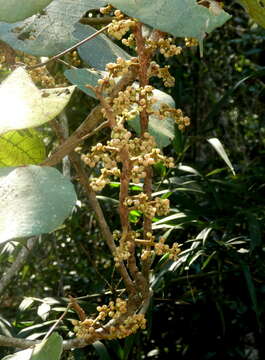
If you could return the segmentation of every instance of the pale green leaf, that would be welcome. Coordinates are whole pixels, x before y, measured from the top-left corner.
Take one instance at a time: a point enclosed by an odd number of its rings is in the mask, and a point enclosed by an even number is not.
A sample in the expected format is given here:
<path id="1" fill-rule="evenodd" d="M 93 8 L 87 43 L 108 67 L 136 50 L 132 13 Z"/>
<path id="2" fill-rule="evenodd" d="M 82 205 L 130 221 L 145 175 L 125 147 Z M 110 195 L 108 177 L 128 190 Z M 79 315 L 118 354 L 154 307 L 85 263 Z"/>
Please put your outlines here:
<path id="1" fill-rule="evenodd" d="M 265 0 L 239 0 L 239 1 L 244 7 L 248 13 L 249 15 L 256 23 L 265 28 Z"/>
<path id="2" fill-rule="evenodd" d="M 63 348 L 63 340 L 61 336 L 56 333 L 53 333 L 53 334 L 39 344 L 34 347 L 30 360 L 59 360 L 61 357 L 62 352 Z"/>
<path id="3" fill-rule="evenodd" d="M 7 43 L 15 49 L 37 56 L 52 56 L 68 48 L 77 42 L 73 34 L 74 26 L 79 20 L 88 10 L 98 8 L 106 4 L 106 0 L 53 0 L 49 6 L 38 16 L 31 17 L 23 21 L 11 24 L 0 22 L 0 39 Z M 8 1 L 2 0 L 6 4 Z"/>
<path id="4" fill-rule="evenodd" d="M 198 4 L 195 0 L 125 0 L 110 0 L 111 4 L 130 16 L 138 19 L 142 22 L 152 27 L 174 35 L 176 37 L 192 37 L 201 40 L 203 39 L 206 33 L 210 33 L 216 28 L 223 25 L 231 16 L 221 9 L 219 14 L 215 14 L 206 7 Z"/>
<path id="5" fill-rule="evenodd" d="M 72 183 L 55 168 L 47 167 L 42 167 L 34 165 L 30 165 L 25 167 L 11 168 L 0 168 L 0 244 L 12 239 L 37 235 L 50 232 L 56 229 L 70 214 L 76 202 L 76 195 Z"/>
<path id="6" fill-rule="evenodd" d="M 60 88 L 39 90 L 34 84 L 26 70 L 20 67 L 4 80 L 0 86 L 0 134 L 13 130 L 29 128 L 38 126 L 51 120 L 59 114 L 68 103 L 75 88 L 74 86 L 64 88 Z"/>
<path id="7" fill-rule="evenodd" d="M 4 134 L 0 135 L 0 167 L 11 166 L 27 165 L 32 164 L 38 164 L 45 159 L 46 155 L 45 145 L 39 136 L 37 131 L 33 129 L 26 129 L 28 130 L 10 131 Z"/>
<path id="8" fill-rule="evenodd" d="M 9 22 L 13 23 L 22 20 L 31 16 L 37 13 L 45 8 L 52 0 L 7 0 L 9 1 L 4 0 L 0 0 L 0 10 L 1 8 L 0 17 L 0 21 Z"/>
<path id="9" fill-rule="evenodd" d="M 227 165 L 233 174 L 234 176 L 235 174 L 235 172 L 233 167 L 222 144 L 219 139 L 215 138 L 212 138 L 207 140 L 212 146 L 224 161 Z"/>
<path id="10" fill-rule="evenodd" d="M 125 59 L 129 59 L 132 57 L 112 41 L 104 34 L 100 34 L 93 39 L 87 42 L 83 45 L 78 48 L 78 52 L 80 56 L 86 64 L 98 70 L 105 70 L 105 65 L 112 62 L 116 62 L 117 56 Z M 86 38 L 96 32 L 96 29 L 88 25 L 77 23 L 75 26 L 75 30 L 73 34 L 76 38 L 80 41 Z"/>
<path id="11" fill-rule="evenodd" d="M 89 96 L 90 96 L 96 99 L 96 97 L 95 92 L 88 88 L 87 89 L 86 85 L 94 86 L 92 87 L 98 86 L 98 80 L 102 78 L 102 72 L 91 69 L 70 69 L 72 70 L 67 70 L 63 73 L 69 81 Z"/>

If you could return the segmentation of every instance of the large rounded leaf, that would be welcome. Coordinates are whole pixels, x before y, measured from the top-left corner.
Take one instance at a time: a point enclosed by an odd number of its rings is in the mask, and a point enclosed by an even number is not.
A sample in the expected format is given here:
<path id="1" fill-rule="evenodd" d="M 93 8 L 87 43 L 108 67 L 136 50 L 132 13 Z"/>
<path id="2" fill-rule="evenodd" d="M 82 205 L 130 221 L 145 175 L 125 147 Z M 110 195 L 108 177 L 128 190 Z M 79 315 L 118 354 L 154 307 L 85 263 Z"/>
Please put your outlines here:
<path id="1" fill-rule="evenodd" d="M 73 36 L 74 26 L 79 20 L 88 10 L 98 8 L 106 4 L 106 0 L 53 0 L 49 6 L 38 16 L 34 16 L 23 21 L 11 24 L 0 22 L 0 39 L 4 41 L 15 49 L 37 56 L 52 56 L 68 48 L 76 43 L 75 37 Z"/>
<path id="2" fill-rule="evenodd" d="M 143 0 L 139 1 L 131 0 L 111 0 L 110 3 L 130 16 L 138 19 L 142 22 L 147 24 L 154 28 L 158 29 L 171 34 L 177 37 L 193 37 L 202 40 L 207 32 L 209 33 L 226 22 L 230 17 L 226 12 L 220 9 L 220 14 L 215 14 L 205 7 L 197 3 L 196 0 Z"/>
<path id="3" fill-rule="evenodd" d="M 13 166 L 27 165 L 32 164 L 39 164 L 45 159 L 46 155 L 45 144 L 39 136 L 39 134 L 36 130 L 32 129 L 26 129 L 28 130 L 11 131 L 4 134 L 0 135 L 0 167 Z"/>
<path id="4" fill-rule="evenodd" d="M 71 213 L 76 201 L 76 195 L 72 183 L 66 178 L 55 168 L 31 165 L 26 167 L 10 168 L 0 168 L 0 243 L 8 241 L 12 239 L 37 235 L 50 232 L 56 229 L 65 219 Z"/>
<path id="5" fill-rule="evenodd" d="M 16 69 L 13 73 L 4 80 L 0 86 L 0 134 L 4 133 L 8 131 L 35 127 L 51 120 L 60 113 L 67 104 L 74 90 L 74 86 L 64 88 L 60 88 L 40 90 L 35 86 L 28 73 L 21 67 Z"/>
<path id="6" fill-rule="evenodd" d="M 9 1 L 4 0 L 0 0 L 0 10 L 1 8 L 0 17 L 0 21 L 9 22 L 16 22 L 24 19 L 33 15 L 37 13 L 46 7 L 52 0 L 7 0 Z"/>
<path id="7" fill-rule="evenodd" d="M 84 61 L 88 65 L 98 70 L 105 70 L 105 66 L 109 63 L 116 62 L 117 56 L 126 59 L 126 60 L 132 57 L 125 51 L 108 38 L 105 34 L 100 34 L 90 41 L 87 42 L 83 45 L 78 48 L 78 52 L 80 56 Z M 79 23 L 75 25 L 74 35 L 79 41 L 84 39 L 96 32 L 96 29 L 88 25 L 83 25 Z"/>

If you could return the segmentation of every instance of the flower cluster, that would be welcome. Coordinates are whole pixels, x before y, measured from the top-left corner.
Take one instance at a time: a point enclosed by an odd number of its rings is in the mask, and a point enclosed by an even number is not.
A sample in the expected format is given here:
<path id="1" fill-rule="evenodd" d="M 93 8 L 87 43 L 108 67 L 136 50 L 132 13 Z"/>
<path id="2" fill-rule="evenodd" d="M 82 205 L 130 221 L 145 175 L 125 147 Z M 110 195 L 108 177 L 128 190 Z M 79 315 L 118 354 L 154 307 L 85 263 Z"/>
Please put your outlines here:
<path id="1" fill-rule="evenodd" d="M 135 314 L 127 316 L 122 322 L 118 321 L 116 325 L 114 321 L 114 323 L 105 328 L 103 323 L 107 320 L 117 320 L 127 312 L 127 301 L 120 298 L 117 298 L 115 302 L 111 300 L 108 305 L 98 306 L 97 308 L 98 314 L 95 319 L 89 318 L 85 319 L 84 321 L 72 320 L 74 326 L 74 330 L 77 336 L 77 337 L 86 339 L 88 341 L 93 339 L 96 335 L 97 329 L 103 329 L 104 333 L 104 338 L 109 339 L 118 338 L 122 338 L 126 337 L 135 332 L 140 328 L 144 329 L 146 325 L 146 321 L 143 314 Z"/>
<path id="2" fill-rule="evenodd" d="M 166 66 L 161 68 L 155 61 L 152 61 L 150 65 L 149 72 L 149 77 L 151 77 L 155 76 L 162 79 L 165 86 L 168 87 L 173 87 L 175 83 L 175 79 L 169 72 L 170 65 L 166 65 Z"/>
<path id="3" fill-rule="evenodd" d="M 130 208 L 130 210 L 136 209 L 140 211 L 147 217 L 151 219 L 156 215 L 156 214 L 160 216 L 165 215 L 170 211 L 169 203 L 169 199 L 162 199 L 158 197 L 157 197 L 153 200 L 149 200 L 148 196 L 144 193 L 140 193 L 140 194 L 132 196 L 127 197 L 125 200 L 124 205 L 125 205 Z"/>
<path id="4" fill-rule="evenodd" d="M 169 259 L 176 260 L 178 256 L 181 251 L 178 243 L 172 243 L 174 244 L 170 247 L 169 245 L 165 244 L 166 239 L 162 237 L 158 240 L 160 241 L 154 245 L 154 250 L 156 254 L 156 255 L 160 255 L 169 254 Z"/>
<path id="5" fill-rule="evenodd" d="M 121 162 L 120 152 L 126 147 L 128 154 L 130 166 L 130 173 L 129 175 L 133 183 L 140 183 L 140 181 L 146 177 L 146 173 L 145 168 L 156 163 L 161 162 L 168 167 L 174 167 L 174 163 L 173 158 L 169 158 L 163 155 L 160 149 L 156 148 L 155 140 L 149 133 L 145 133 L 141 139 L 137 137 L 133 138 L 131 132 L 124 128 L 123 124 L 120 124 L 112 129 L 111 140 L 107 141 L 106 145 L 99 143 L 92 147 L 90 154 L 82 155 L 82 160 L 89 166 L 93 168 L 100 162 L 102 166 L 100 177 L 91 179 L 91 186 L 94 191 L 100 191 L 109 183 L 112 176 L 119 177 L 120 173 L 119 165 Z"/>
<path id="6" fill-rule="evenodd" d="M 158 115 L 162 117 L 169 117 L 174 118 L 176 123 L 178 126 L 179 130 L 184 130 L 185 128 L 186 127 L 190 125 L 190 118 L 186 116 L 184 116 L 182 110 L 180 109 L 176 109 L 166 104 L 162 104 L 159 110 L 159 114 Z"/>
<path id="7" fill-rule="evenodd" d="M 159 49 L 159 52 L 166 58 L 172 57 L 172 56 L 181 54 L 182 50 L 182 47 L 174 45 L 173 42 L 173 38 L 169 37 L 170 38 L 159 38 L 161 39 L 154 41 L 156 40 L 149 39 L 146 41 L 147 45 L 147 48 L 154 50 Z"/>
<path id="8" fill-rule="evenodd" d="M 121 18 L 121 15 L 120 15 L 116 18 L 118 19 L 113 19 L 112 22 L 108 28 L 108 31 L 109 35 L 110 35 L 118 40 L 120 40 L 123 36 L 126 33 L 133 27 L 135 26 L 135 21 L 129 18 L 125 19 Z"/>

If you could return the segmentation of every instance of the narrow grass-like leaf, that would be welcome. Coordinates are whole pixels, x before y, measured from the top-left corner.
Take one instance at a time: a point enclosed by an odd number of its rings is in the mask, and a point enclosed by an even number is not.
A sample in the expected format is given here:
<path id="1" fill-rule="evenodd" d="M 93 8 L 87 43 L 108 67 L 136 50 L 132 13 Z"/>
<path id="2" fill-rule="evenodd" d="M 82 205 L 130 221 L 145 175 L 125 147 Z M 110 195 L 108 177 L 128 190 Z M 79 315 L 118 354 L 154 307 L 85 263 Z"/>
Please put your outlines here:
<path id="1" fill-rule="evenodd" d="M 224 161 L 227 165 L 235 177 L 235 172 L 233 167 L 222 144 L 218 138 L 211 138 L 207 140 L 220 156 Z"/>
<path id="2" fill-rule="evenodd" d="M 111 360 L 111 358 L 105 345 L 100 341 L 97 341 L 92 344 L 99 357 L 100 360 Z"/>

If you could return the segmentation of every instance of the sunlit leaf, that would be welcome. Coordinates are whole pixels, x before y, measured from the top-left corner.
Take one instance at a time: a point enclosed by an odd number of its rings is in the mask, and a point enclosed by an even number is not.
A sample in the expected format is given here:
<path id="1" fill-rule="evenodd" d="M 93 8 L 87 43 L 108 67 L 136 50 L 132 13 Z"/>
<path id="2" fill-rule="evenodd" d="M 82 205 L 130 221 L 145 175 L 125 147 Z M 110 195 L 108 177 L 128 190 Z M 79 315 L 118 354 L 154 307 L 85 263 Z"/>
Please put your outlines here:
<path id="1" fill-rule="evenodd" d="M 0 135 L 0 167 L 7 166 L 15 166 L 33 164 L 38 164 L 42 162 L 46 157 L 46 153 L 45 146 L 39 135 L 37 131 L 33 129 L 26 129 L 28 130 L 10 131 L 4 134 Z"/>
<path id="2" fill-rule="evenodd" d="M 10 168 L 0 168 L 0 244 L 12 239 L 37 235 L 55 230 L 65 219 L 71 213 L 76 201 L 76 195 L 72 183 L 55 168 L 31 165 L 26 167 Z"/>
<path id="3" fill-rule="evenodd" d="M 0 84 L 0 134 L 13 130 L 35 127 L 51 120 L 59 114 L 67 104 L 75 88 L 74 86 L 64 88 L 60 88 L 39 90 L 35 85 L 26 71 L 21 67 L 19 67 L 7 78 Z"/>
<path id="4" fill-rule="evenodd" d="M 50 310 L 51 310 L 51 306 L 50 305 L 46 303 L 42 303 L 38 308 L 37 310 L 37 314 L 43 319 L 41 320 L 46 320 L 47 317 Z"/>
<path id="5" fill-rule="evenodd" d="M 25 349 L 27 350 L 20 351 L 15 353 L 11 355 L 5 356 L 7 357 L 2 358 L 2 360 L 31 360 L 32 349 Z"/>
<path id="6" fill-rule="evenodd" d="M 233 167 L 222 144 L 219 139 L 215 138 L 212 138 L 207 140 L 212 146 L 224 161 L 227 165 L 233 174 L 234 176 L 235 174 L 235 172 Z"/>

